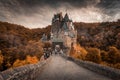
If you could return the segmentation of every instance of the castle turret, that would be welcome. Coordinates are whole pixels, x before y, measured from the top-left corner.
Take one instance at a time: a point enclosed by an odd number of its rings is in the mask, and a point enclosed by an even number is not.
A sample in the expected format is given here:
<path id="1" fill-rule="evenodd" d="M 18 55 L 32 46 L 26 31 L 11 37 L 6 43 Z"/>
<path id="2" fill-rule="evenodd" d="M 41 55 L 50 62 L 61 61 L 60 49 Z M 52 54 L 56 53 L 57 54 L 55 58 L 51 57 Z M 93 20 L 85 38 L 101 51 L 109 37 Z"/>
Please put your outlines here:
<path id="1" fill-rule="evenodd" d="M 61 23 L 63 19 L 62 13 L 57 13 L 59 14 L 55 14 L 52 20 L 52 28 L 51 32 L 57 34 L 59 31 L 61 27 L 61 24 L 63 23 Z"/>
<path id="2" fill-rule="evenodd" d="M 51 36 L 51 41 L 55 41 L 53 42 L 58 41 L 56 42 L 60 41 L 58 42 L 63 42 L 64 46 L 69 47 L 71 47 L 71 44 L 77 43 L 76 42 L 77 37 L 76 39 L 77 34 L 75 28 L 74 30 L 74 26 L 72 20 L 70 20 L 68 14 L 66 13 L 63 19 L 62 13 L 57 13 L 59 14 L 55 14 L 52 20 Z"/>
<path id="3" fill-rule="evenodd" d="M 70 20 L 67 13 L 66 12 L 64 19 L 65 22 L 71 21 Z"/>

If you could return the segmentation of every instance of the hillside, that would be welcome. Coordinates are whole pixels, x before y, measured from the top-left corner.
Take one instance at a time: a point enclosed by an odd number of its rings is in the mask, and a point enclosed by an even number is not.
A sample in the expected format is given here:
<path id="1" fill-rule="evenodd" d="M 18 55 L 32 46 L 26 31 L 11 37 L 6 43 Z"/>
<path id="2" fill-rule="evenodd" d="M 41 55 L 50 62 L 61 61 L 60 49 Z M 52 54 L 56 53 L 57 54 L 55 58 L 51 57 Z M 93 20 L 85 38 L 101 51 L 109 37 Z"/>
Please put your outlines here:
<path id="1" fill-rule="evenodd" d="M 86 49 L 87 50 L 87 54 L 86 55 L 76 54 L 75 53 L 75 58 L 81 59 L 85 60 L 90 61 L 104 65 L 109 66 L 120 69 L 120 22 L 119 20 L 116 22 L 111 22 L 95 23 L 83 23 L 79 22 L 81 23 L 75 22 L 74 24 L 78 32 L 78 36 L 77 41 L 80 45 L 82 47 Z"/>
<path id="2" fill-rule="evenodd" d="M 45 32 L 47 35 L 49 39 L 50 37 L 50 32 L 51 26 L 47 26 L 46 28 L 29 29 L 24 27 L 24 26 L 13 24 L 5 22 L 0 22 L 0 71 L 5 70 L 9 68 L 15 67 L 27 64 L 36 63 L 38 62 L 43 53 L 42 50 L 42 48 L 44 44 L 40 42 L 41 35 L 42 36 Z M 120 21 L 116 22 L 112 22 L 96 23 L 90 23 L 74 22 L 75 28 L 76 28 L 78 33 L 78 37 L 77 40 L 80 45 L 87 50 L 87 53 L 94 53 L 94 52 L 99 54 L 101 55 L 97 57 L 97 60 L 100 56 L 100 63 L 99 61 L 96 61 L 96 58 L 91 57 L 91 54 L 83 57 L 85 57 L 86 58 L 81 58 L 81 54 L 80 56 L 79 54 L 77 58 L 94 62 L 99 63 L 105 65 L 111 66 L 116 68 L 120 68 L 119 64 L 120 54 Z M 97 54 L 95 55 L 97 56 Z M 117 56 L 119 57 L 116 57 Z"/>
<path id="3" fill-rule="evenodd" d="M 81 23 L 75 22 L 74 24 L 78 32 L 78 42 L 82 45 L 80 46 L 89 47 L 95 47 L 99 48 L 103 50 L 107 50 L 108 48 L 108 46 L 114 46 L 120 49 L 120 41 L 119 43 L 120 39 L 120 21 L 116 22 L 111 22 L 95 23 Z"/>
<path id="4" fill-rule="evenodd" d="M 9 23 L 5 22 L 0 22 L 0 70 L 4 70 L 12 67 L 15 67 L 27 64 L 34 63 L 38 62 L 40 58 L 42 55 L 42 48 L 43 44 L 40 41 L 41 35 L 42 37 L 43 33 L 46 33 L 48 35 L 50 31 L 50 26 L 46 27 L 48 28 L 39 29 L 41 28 L 35 29 L 30 29 L 26 28 L 23 26 Z"/>

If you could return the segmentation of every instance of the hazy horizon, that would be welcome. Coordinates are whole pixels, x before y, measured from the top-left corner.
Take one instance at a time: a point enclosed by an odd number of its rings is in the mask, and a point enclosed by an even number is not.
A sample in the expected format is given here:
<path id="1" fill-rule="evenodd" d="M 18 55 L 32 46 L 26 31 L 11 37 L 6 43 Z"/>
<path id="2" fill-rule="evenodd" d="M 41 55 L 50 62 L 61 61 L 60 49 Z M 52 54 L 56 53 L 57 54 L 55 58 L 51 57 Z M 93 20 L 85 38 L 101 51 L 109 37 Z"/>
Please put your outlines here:
<path id="1" fill-rule="evenodd" d="M 114 21 L 118 21 L 116 20 L 120 19 L 120 0 L 85 0 L 58 0 L 60 1 L 52 0 L 32 0 L 0 0 L 0 21 L 13 23 L 16 24 L 22 25 L 29 28 L 39 28 L 46 27 L 46 26 L 51 24 L 51 21 L 54 14 L 59 12 L 63 12 L 63 17 L 66 12 L 66 9 L 70 17 L 74 22 L 88 22 L 86 23 L 95 22 L 99 22 Z"/>

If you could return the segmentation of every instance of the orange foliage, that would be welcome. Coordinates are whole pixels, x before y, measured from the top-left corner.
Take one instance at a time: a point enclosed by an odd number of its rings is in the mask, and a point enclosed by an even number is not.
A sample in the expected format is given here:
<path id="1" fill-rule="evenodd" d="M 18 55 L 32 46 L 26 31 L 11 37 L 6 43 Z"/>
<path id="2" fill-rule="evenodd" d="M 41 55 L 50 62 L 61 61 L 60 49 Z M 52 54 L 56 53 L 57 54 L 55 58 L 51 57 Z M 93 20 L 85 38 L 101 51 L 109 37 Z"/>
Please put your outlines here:
<path id="1" fill-rule="evenodd" d="M 0 49 L 0 67 L 3 62 L 3 58 L 4 59 L 2 54 L 1 51 Z"/>
<path id="2" fill-rule="evenodd" d="M 22 66 L 28 64 L 35 64 L 39 62 L 38 58 L 35 56 L 31 57 L 33 56 L 27 55 L 26 59 L 25 60 L 21 60 L 17 59 L 13 64 L 13 67 L 17 67 Z"/>
<path id="3" fill-rule="evenodd" d="M 34 64 L 39 62 L 38 58 L 35 56 L 32 57 L 28 55 L 27 54 L 26 61 L 28 64 Z"/>
<path id="4" fill-rule="evenodd" d="M 13 67 L 17 67 L 22 66 L 26 64 L 26 61 L 24 60 L 20 60 L 18 59 L 14 62 Z"/>
<path id="5" fill-rule="evenodd" d="M 120 52 L 116 47 L 112 46 L 113 47 L 109 47 L 108 56 L 108 62 L 113 64 L 120 63 Z"/>
<path id="6" fill-rule="evenodd" d="M 70 56 L 74 57 L 75 58 L 84 59 L 87 53 L 87 51 L 82 47 L 78 44 L 77 44 L 73 46 L 70 51 Z"/>
<path id="7" fill-rule="evenodd" d="M 101 63 L 101 57 L 100 50 L 96 48 L 89 48 L 87 49 L 88 53 L 85 58 L 87 61 L 91 61 L 97 63 Z"/>

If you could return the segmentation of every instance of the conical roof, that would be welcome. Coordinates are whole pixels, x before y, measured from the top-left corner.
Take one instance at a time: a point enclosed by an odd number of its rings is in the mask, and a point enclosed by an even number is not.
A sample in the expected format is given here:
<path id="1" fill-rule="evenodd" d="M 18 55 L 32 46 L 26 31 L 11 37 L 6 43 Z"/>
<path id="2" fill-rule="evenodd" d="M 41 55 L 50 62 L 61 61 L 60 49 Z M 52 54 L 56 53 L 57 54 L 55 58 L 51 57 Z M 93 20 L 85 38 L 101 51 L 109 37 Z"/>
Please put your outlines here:
<path id="1" fill-rule="evenodd" d="M 66 12 L 64 19 L 64 21 L 69 21 L 69 17 L 67 13 Z"/>

